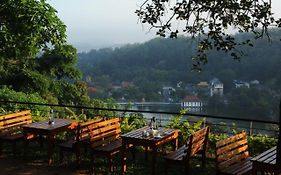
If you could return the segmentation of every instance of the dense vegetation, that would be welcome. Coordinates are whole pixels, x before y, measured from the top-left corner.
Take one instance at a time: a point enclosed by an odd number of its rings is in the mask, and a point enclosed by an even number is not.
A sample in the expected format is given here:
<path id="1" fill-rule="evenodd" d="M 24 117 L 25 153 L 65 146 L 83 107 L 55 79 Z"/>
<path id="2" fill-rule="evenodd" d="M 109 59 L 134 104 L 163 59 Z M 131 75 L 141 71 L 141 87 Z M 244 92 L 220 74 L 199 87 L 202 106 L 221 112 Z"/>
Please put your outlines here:
<path id="1" fill-rule="evenodd" d="M 62 21 L 58 18 L 56 10 L 44 0 L 30 0 L 26 1 L 10 0 L 4 0 L 0 5 L 0 34 L 0 97 L 1 101 L 14 101 L 59 104 L 83 105 L 100 107 L 106 105 L 98 100 L 91 100 L 87 93 L 87 85 L 81 79 L 81 72 L 76 68 L 77 58 L 77 49 L 66 43 L 66 27 Z M 23 109 L 23 106 L 8 104 L 3 104 L 0 109 L 5 112 L 19 110 Z M 38 111 L 43 115 L 48 113 L 48 108 L 44 109 L 35 107 L 33 112 Z M 24 107 L 29 109 L 29 106 Z"/>
<path id="2" fill-rule="evenodd" d="M 105 98 L 112 97 L 118 100 L 124 100 L 139 101 L 162 101 L 163 99 L 159 92 L 161 92 L 163 86 L 171 86 L 177 89 L 174 95 L 176 101 L 181 101 L 183 97 L 191 93 L 184 89 L 187 84 L 196 84 L 202 81 L 208 81 L 215 77 L 219 78 L 224 84 L 224 98 L 214 97 L 206 99 L 210 101 L 210 112 L 218 114 L 246 116 L 258 114 L 260 116 L 276 116 L 278 101 L 280 97 L 281 73 L 280 49 L 281 44 L 279 40 L 280 31 L 271 30 L 271 35 L 272 39 L 269 43 L 267 39 L 260 39 L 255 41 L 255 47 L 240 46 L 247 55 L 241 61 L 233 60 L 226 54 L 214 51 L 209 53 L 209 63 L 204 66 L 203 72 L 192 72 L 192 57 L 196 45 L 195 41 L 189 38 L 182 37 L 175 39 L 169 39 L 157 38 L 142 44 L 127 45 L 119 48 L 108 48 L 97 50 L 93 50 L 88 53 L 82 53 L 78 54 L 78 67 L 84 73 L 84 77 L 87 82 L 96 89 L 92 95 L 97 98 Z M 249 89 L 245 88 L 238 89 L 234 88 L 233 80 L 240 80 L 249 82 L 253 80 L 258 80 L 261 85 Z M 113 90 L 113 85 L 118 84 L 125 81 L 130 82 L 133 85 L 123 89 Z M 236 34 L 237 41 L 242 38 L 251 38 L 251 34 Z M 228 100 L 229 107 L 224 111 L 216 111 L 216 108 L 222 109 L 225 100 Z M 182 82 L 181 88 L 176 86 L 178 82 Z"/>

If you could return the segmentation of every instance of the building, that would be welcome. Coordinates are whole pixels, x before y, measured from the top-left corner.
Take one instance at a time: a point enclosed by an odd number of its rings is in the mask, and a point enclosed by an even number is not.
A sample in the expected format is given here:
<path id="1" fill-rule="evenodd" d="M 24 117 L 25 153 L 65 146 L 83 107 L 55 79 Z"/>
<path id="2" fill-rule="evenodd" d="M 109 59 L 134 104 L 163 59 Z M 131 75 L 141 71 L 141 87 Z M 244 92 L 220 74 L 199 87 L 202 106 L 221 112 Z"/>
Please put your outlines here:
<path id="1" fill-rule="evenodd" d="M 250 88 L 250 84 L 247 82 L 242 81 L 238 80 L 234 80 L 233 82 L 235 86 L 235 88 Z"/>
<path id="2" fill-rule="evenodd" d="M 196 94 L 202 98 L 203 97 L 208 97 L 209 95 L 209 85 L 207 81 L 203 81 L 199 82 L 196 86 L 197 88 L 197 92 L 199 92 Z"/>
<path id="3" fill-rule="evenodd" d="M 173 92 L 177 91 L 172 87 L 164 87 L 162 88 L 162 92 L 164 99 L 164 101 L 169 102 L 173 101 L 173 99 L 171 97 L 172 92 Z"/>
<path id="4" fill-rule="evenodd" d="M 210 92 L 210 96 L 216 95 L 223 96 L 223 83 L 217 78 L 212 79 L 209 83 Z"/>
<path id="5" fill-rule="evenodd" d="M 201 100 L 196 96 L 187 96 L 183 99 L 182 106 L 182 107 L 188 109 L 188 112 L 201 112 L 203 107 L 203 103 L 202 100 Z"/>

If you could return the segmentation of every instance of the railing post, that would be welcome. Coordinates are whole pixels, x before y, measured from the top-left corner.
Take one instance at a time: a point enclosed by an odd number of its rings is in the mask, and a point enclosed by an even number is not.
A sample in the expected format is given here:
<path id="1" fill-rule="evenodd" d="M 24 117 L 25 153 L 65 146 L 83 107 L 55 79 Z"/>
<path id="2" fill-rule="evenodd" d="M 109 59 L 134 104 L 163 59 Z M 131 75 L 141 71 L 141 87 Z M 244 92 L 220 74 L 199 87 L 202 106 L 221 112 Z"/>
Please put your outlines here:
<path id="1" fill-rule="evenodd" d="M 162 126 L 162 114 L 160 114 L 160 126 Z"/>
<path id="2" fill-rule="evenodd" d="M 277 168 L 281 169 L 281 163 L 280 165 L 281 161 L 281 151 L 280 153 L 281 145 L 281 101 L 280 99 L 279 110 L 279 130 L 278 137 L 277 152 L 277 156 L 276 163 L 279 167 Z"/>
<path id="3" fill-rule="evenodd" d="M 206 126 L 206 119 L 207 121 L 206 117 L 205 120 L 203 122 L 203 128 L 207 127 Z"/>
<path id="4" fill-rule="evenodd" d="M 253 133 L 253 122 L 251 120 L 250 125 L 249 131 L 249 135 L 250 137 Z"/>

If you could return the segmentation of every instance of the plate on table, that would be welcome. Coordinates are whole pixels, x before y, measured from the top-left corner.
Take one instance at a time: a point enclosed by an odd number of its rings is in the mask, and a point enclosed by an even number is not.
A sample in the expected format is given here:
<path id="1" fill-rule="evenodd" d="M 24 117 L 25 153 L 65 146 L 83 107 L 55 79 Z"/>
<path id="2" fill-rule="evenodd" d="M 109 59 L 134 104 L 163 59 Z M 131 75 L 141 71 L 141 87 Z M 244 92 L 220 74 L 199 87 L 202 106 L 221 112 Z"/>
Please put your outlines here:
<path id="1" fill-rule="evenodd" d="M 158 136 L 154 136 L 154 138 L 158 139 L 163 137 L 160 135 Z"/>

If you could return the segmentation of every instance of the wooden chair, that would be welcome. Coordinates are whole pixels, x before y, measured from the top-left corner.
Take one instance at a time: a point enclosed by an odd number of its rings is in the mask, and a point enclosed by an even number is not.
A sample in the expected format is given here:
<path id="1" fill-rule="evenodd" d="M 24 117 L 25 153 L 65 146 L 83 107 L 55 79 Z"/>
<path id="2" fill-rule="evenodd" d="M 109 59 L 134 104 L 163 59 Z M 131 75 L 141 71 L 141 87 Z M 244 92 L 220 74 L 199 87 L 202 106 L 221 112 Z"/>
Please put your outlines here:
<path id="1" fill-rule="evenodd" d="M 95 164 L 95 156 L 102 156 L 107 157 L 109 166 L 109 171 L 113 173 L 113 156 L 121 151 L 122 145 L 121 135 L 120 120 L 119 118 L 115 118 L 113 119 L 112 119 L 96 123 L 96 124 L 89 126 L 90 131 L 91 130 L 90 134 L 90 138 L 92 154 L 92 159 L 93 169 L 92 169 L 94 172 Z"/>
<path id="2" fill-rule="evenodd" d="M 81 145 L 84 145 L 86 149 L 90 142 L 90 132 L 89 128 L 94 127 L 91 125 L 93 125 L 104 120 L 104 118 L 98 118 L 100 119 L 96 119 L 88 121 L 83 123 L 79 123 L 75 129 L 75 137 L 72 139 L 58 145 L 60 149 L 60 161 L 63 162 L 64 152 L 68 152 L 75 153 L 76 157 L 76 165 L 79 169 L 81 157 L 80 150 Z"/>
<path id="3" fill-rule="evenodd" d="M 252 163 L 249 158 L 248 147 L 247 143 L 246 132 L 245 132 L 238 134 L 229 138 L 222 140 L 216 143 L 216 160 L 217 174 L 234 174 L 236 175 L 251 174 L 252 168 Z"/>
<path id="4" fill-rule="evenodd" d="M 209 126 L 204 128 L 190 135 L 187 140 L 185 145 L 181 147 L 177 150 L 171 153 L 164 157 L 165 161 L 165 169 L 166 167 L 165 173 L 167 174 L 168 173 L 168 169 L 171 164 L 183 164 L 185 168 L 185 174 L 189 174 L 190 163 L 190 159 L 196 155 L 201 154 L 202 158 L 202 166 L 205 167 L 206 160 L 207 146 L 209 130 Z"/>
<path id="5" fill-rule="evenodd" d="M 31 112 L 30 110 L 25 110 L 27 111 L 23 111 L 6 115 L 0 116 L 0 154 L 2 150 L 2 144 L 3 142 L 7 142 L 12 143 L 12 145 L 13 153 L 16 154 L 16 146 L 17 142 L 25 138 L 22 132 L 22 126 L 28 124 L 32 123 Z M 32 136 L 29 137 L 25 139 L 28 139 L 32 137 Z"/>

